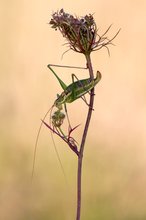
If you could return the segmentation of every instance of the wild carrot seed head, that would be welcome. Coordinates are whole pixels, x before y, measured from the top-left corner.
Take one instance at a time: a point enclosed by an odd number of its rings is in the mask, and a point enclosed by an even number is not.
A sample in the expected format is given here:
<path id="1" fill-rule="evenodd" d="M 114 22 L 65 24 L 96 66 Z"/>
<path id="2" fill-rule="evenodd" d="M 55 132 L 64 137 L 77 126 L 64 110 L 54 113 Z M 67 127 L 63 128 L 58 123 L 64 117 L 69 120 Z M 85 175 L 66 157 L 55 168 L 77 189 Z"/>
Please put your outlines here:
<path id="1" fill-rule="evenodd" d="M 58 29 L 67 40 L 71 49 L 77 52 L 85 54 L 89 54 L 93 51 L 101 49 L 103 46 L 107 48 L 107 45 L 112 43 L 112 40 L 116 37 L 119 32 L 119 30 L 117 33 L 113 38 L 109 40 L 105 35 L 109 30 L 111 26 L 107 29 L 105 33 L 100 36 L 97 32 L 98 31 L 93 16 L 91 14 L 80 17 L 74 16 L 65 12 L 62 8 L 61 10 L 56 12 L 52 14 L 52 18 L 50 22 L 49 23 L 53 29 L 57 30 Z"/>
<path id="2" fill-rule="evenodd" d="M 90 15 L 90 14 L 80 18 L 78 17 L 76 17 L 67 13 L 66 14 L 62 8 L 60 11 L 55 12 L 52 16 L 50 23 L 55 30 L 59 29 L 64 37 L 66 38 L 69 44 L 71 49 L 77 52 L 84 53 L 89 52 L 91 49 L 93 43 L 94 45 L 96 33 L 96 26 L 92 15 Z"/>

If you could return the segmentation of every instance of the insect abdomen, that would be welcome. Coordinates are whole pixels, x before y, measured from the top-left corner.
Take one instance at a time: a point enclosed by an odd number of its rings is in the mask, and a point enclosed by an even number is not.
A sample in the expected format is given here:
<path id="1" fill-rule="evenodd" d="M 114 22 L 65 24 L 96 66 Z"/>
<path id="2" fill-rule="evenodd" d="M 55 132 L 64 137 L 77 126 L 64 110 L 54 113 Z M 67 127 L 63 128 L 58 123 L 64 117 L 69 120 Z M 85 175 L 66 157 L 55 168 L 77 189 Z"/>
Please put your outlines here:
<path id="1" fill-rule="evenodd" d="M 97 73 L 96 78 L 93 79 L 95 80 L 92 80 L 89 78 L 81 80 L 79 80 L 69 85 L 61 94 L 55 102 L 54 104 L 57 108 L 58 107 L 65 103 L 70 103 L 86 94 L 88 92 L 94 87 L 95 87 L 98 82 L 99 82 L 101 78 L 101 74 L 98 70 Z"/>
<path id="2" fill-rule="evenodd" d="M 95 87 L 98 82 L 100 81 L 101 77 L 101 73 L 98 71 L 97 70 L 96 78 L 94 78 L 94 80 L 89 79 L 91 78 L 80 80 L 79 80 L 73 83 L 67 87 L 65 91 L 66 95 L 66 102 L 69 103 L 70 103 L 84 95 L 88 92 L 94 87 Z"/>

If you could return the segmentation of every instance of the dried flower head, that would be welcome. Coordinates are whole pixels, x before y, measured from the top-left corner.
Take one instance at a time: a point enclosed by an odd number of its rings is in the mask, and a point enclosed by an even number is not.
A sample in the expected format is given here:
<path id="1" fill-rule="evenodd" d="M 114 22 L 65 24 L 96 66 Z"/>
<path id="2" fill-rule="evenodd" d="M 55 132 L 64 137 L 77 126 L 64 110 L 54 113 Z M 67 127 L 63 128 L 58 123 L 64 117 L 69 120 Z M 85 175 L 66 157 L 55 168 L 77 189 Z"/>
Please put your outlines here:
<path id="1" fill-rule="evenodd" d="M 109 30 L 111 26 L 107 29 L 105 33 L 104 33 L 100 36 L 97 29 L 96 24 L 92 15 L 90 14 L 83 17 L 79 17 L 71 15 L 67 13 L 66 14 L 62 8 L 61 10 L 54 13 L 53 13 L 51 21 L 49 23 L 55 30 L 59 29 L 62 34 L 67 40 L 71 49 L 77 52 L 85 54 L 90 54 L 92 50 L 93 51 L 101 49 L 102 47 L 106 47 L 109 53 L 109 50 L 107 46 L 107 45 L 112 44 L 112 40 L 116 37 L 120 30 L 116 33 L 112 39 L 107 39 L 109 38 L 105 36 Z"/>

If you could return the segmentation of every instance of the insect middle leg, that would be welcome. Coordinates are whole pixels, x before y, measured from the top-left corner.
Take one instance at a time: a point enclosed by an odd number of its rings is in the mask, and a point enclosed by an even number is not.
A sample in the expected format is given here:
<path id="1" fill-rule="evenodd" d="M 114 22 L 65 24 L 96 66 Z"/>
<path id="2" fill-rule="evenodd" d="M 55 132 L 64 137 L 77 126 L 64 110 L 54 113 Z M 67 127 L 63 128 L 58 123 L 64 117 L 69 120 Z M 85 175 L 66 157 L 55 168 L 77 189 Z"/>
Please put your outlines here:
<path id="1" fill-rule="evenodd" d="M 67 119 L 69 126 L 69 130 L 71 130 L 72 129 L 71 124 L 69 118 L 69 116 L 67 111 L 67 107 L 66 103 L 64 103 L 64 107 L 67 118 Z"/>

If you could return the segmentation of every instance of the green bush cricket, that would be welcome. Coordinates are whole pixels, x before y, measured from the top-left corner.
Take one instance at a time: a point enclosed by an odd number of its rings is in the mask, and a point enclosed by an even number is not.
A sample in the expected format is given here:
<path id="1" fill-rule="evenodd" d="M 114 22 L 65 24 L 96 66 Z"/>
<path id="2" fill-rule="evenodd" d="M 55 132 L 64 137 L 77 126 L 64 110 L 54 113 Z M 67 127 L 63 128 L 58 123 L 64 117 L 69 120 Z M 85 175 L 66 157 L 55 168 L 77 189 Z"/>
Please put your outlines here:
<path id="1" fill-rule="evenodd" d="M 72 131 L 78 127 L 79 126 L 75 126 L 74 128 L 71 128 L 70 122 L 68 117 L 66 103 L 71 103 L 80 98 L 89 106 L 89 105 L 86 100 L 85 95 L 88 93 L 90 93 L 91 89 L 95 87 L 100 80 L 101 78 L 101 73 L 97 70 L 96 77 L 92 80 L 89 78 L 79 80 L 75 75 L 76 74 L 72 74 L 72 82 L 71 84 L 67 86 L 60 78 L 55 72 L 52 68 L 52 66 L 59 67 L 73 68 L 84 69 L 89 69 L 83 67 L 63 66 L 50 64 L 47 66 L 55 76 L 63 90 L 63 92 L 59 95 L 57 95 L 57 99 L 55 101 L 53 105 L 47 112 L 43 118 L 39 128 L 38 133 L 36 139 L 34 154 L 33 165 L 32 172 L 32 176 L 33 178 L 34 171 L 36 152 L 37 146 L 40 133 L 43 123 L 44 124 L 51 130 L 51 136 L 53 132 L 54 133 L 63 139 L 77 155 L 78 153 L 76 142 L 70 135 Z M 61 128 L 61 124 L 62 125 L 65 118 L 65 114 L 62 111 L 63 107 L 61 106 L 64 105 L 65 110 L 69 126 L 68 133 L 68 135 L 65 135 Z M 54 141 L 53 141 L 56 153 L 63 172 L 64 173 L 63 167 L 61 163 L 59 155 L 55 145 Z M 50 111 L 50 125 L 49 125 L 44 121 L 47 116 Z M 52 115 L 52 111 L 55 106 L 58 109 Z M 75 78 L 77 79 L 75 82 Z"/>

